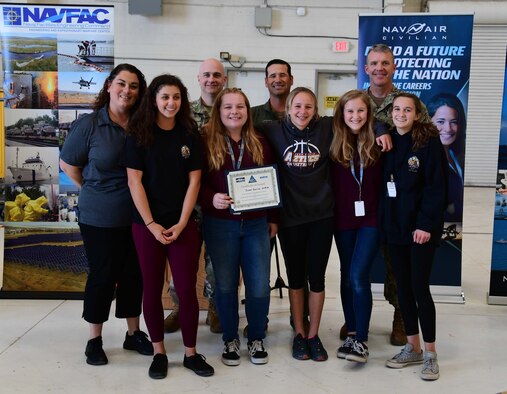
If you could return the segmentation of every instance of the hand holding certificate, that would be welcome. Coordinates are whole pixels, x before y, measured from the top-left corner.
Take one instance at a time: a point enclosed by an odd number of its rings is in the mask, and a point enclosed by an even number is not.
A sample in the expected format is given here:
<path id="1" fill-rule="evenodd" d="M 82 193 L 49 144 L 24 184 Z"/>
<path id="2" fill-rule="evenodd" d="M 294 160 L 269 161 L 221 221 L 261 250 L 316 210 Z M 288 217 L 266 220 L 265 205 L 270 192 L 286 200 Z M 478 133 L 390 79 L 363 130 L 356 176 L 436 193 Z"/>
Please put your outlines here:
<path id="1" fill-rule="evenodd" d="M 233 213 L 240 213 L 246 211 L 273 208 L 281 206 L 278 178 L 277 170 L 275 166 L 263 166 L 254 168 L 230 171 L 226 175 L 228 194 L 234 202 L 229 206 Z"/>

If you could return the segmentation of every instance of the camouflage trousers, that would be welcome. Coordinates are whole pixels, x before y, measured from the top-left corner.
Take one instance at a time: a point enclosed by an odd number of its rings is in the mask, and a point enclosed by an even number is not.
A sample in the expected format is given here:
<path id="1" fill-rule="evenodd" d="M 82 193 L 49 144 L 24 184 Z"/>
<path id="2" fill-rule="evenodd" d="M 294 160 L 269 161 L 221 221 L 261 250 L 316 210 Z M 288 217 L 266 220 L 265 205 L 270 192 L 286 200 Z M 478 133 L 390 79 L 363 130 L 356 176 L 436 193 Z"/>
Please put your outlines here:
<path id="1" fill-rule="evenodd" d="M 199 263 L 199 268 L 204 264 L 205 273 L 206 273 L 204 281 L 203 296 L 210 300 L 214 297 L 215 283 L 215 278 L 213 269 L 210 257 L 206 249 L 203 241 L 201 244 L 201 251 L 200 256 L 204 256 L 204 261 L 200 260 Z M 171 299 L 175 306 L 179 305 L 179 300 L 175 290 L 174 283 L 172 277 L 171 278 L 168 291 Z M 202 211 L 200 206 L 196 205 L 194 213 L 195 213 L 195 219 L 198 224 L 199 229 L 201 229 L 202 223 Z"/>
<path id="2" fill-rule="evenodd" d="M 209 300 L 213 298 L 214 294 L 215 286 L 215 278 L 213 269 L 209 255 L 205 248 L 204 242 L 202 245 L 202 249 L 204 249 L 204 266 L 206 275 L 205 275 L 203 291 L 203 296 Z M 172 277 L 171 279 L 168 291 L 172 301 L 175 305 L 179 305 L 179 301 L 174 285 Z M 203 262 L 200 261 L 199 263 L 200 267 Z"/>
<path id="3" fill-rule="evenodd" d="M 382 252 L 386 273 L 384 283 L 384 298 L 396 309 L 400 308 L 399 307 L 397 289 L 396 283 L 391 262 L 390 256 L 388 250 L 387 245 L 381 245 L 381 254 Z"/>

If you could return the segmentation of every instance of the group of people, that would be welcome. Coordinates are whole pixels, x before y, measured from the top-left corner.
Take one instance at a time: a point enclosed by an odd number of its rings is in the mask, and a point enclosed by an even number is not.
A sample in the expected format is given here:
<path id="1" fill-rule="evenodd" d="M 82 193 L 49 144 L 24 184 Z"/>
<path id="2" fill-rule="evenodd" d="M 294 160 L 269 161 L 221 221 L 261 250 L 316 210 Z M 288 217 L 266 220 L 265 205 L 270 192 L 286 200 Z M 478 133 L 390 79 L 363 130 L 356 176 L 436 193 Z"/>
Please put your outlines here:
<path id="1" fill-rule="evenodd" d="M 271 98 L 264 104 L 252 108 L 246 95 L 238 88 L 224 88 L 226 80 L 224 66 L 216 59 L 205 60 L 199 69 L 200 99 L 190 103 L 185 85 L 175 75 L 158 75 L 148 86 L 142 73 L 133 65 L 119 64 L 109 75 L 97 99 L 94 112 L 75 121 L 61 151 L 61 168 L 80 188 L 80 225 L 90 269 L 85 291 L 83 318 L 90 324 L 90 337 L 85 350 L 87 364 L 102 365 L 108 362 L 102 343 L 102 325 L 108 319 L 111 302 L 116 296 L 116 318 L 126 318 L 128 327 L 123 348 L 154 356 L 148 374 L 156 380 L 167 376 L 168 362 L 164 341 L 165 323 L 161 297 L 167 260 L 170 264 L 177 304 L 173 318 L 182 332 L 184 351 L 183 365 L 201 376 L 212 376 L 215 370 L 196 349 L 199 307 L 195 288 L 200 255 L 206 255 L 207 292 L 218 315 L 218 326 L 211 331 L 223 333 L 222 363 L 231 367 L 240 364 L 239 310 L 238 287 L 241 277 L 245 287 L 245 301 L 247 349 L 251 363 L 262 364 L 269 362 L 264 340 L 268 323 L 271 249 L 275 235 L 279 239 L 288 275 L 291 322 L 295 331 L 291 355 L 298 360 L 326 361 L 328 354 L 318 335 L 325 297 L 325 274 L 334 236 L 340 259 L 341 293 L 345 322 L 340 334 L 344 341 L 337 351 L 337 357 L 363 364 L 369 358 L 368 335 L 372 306 L 370 268 L 382 243 L 385 261 L 392 265 L 395 281 L 395 317 L 401 320 L 403 350 L 385 363 L 391 369 L 423 363 L 421 378 L 434 381 L 439 375 L 435 344 L 436 313 L 428 285 L 435 249 L 440 241 L 447 201 L 448 158 L 453 150 L 444 149 L 428 112 L 417 96 L 396 90 L 392 82 L 395 66 L 392 52 L 386 45 L 375 45 L 369 50 L 366 68 L 371 84 L 367 91 L 351 90 L 341 97 L 332 117 L 319 117 L 316 94 L 304 87 L 294 88 L 290 64 L 277 58 L 267 64 L 265 82 Z M 226 172 L 277 164 L 283 208 L 233 212 L 226 182 Z M 141 305 L 149 336 L 138 328 Z M 425 345 L 420 342 L 419 323 Z M 438 108 L 432 116 L 439 118 Z"/>
<path id="2" fill-rule="evenodd" d="M 84 40 L 77 44 L 78 48 L 78 56 L 81 55 L 85 56 L 90 55 L 95 55 L 97 43 L 93 40 L 92 41 Z"/>

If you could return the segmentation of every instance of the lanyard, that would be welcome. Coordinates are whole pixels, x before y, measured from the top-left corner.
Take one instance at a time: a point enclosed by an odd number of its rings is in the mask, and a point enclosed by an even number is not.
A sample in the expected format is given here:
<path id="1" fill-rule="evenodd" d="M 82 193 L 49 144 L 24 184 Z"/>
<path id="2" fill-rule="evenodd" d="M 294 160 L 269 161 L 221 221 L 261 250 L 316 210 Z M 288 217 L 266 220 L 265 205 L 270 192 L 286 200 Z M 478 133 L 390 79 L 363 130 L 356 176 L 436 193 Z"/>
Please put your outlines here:
<path id="1" fill-rule="evenodd" d="M 227 143 L 230 156 L 231 156 L 232 166 L 234 170 L 239 170 L 240 168 L 244 153 L 245 143 L 244 144 L 244 139 L 242 137 L 240 144 L 240 152 L 239 157 L 237 162 L 236 163 L 235 157 L 230 140 L 229 136 L 226 135 L 225 138 Z"/>
<path id="2" fill-rule="evenodd" d="M 352 175 L 359 187 L 359 201 L 363 200 L 362 199 L 362 190 L 363 172 L 363 163 L 361 159 L 360 162 L 360 176 L 358 181 L 355 171 L 355 168 L 353 160 L 351 158 L 350 163 L 351 173 Z"/>

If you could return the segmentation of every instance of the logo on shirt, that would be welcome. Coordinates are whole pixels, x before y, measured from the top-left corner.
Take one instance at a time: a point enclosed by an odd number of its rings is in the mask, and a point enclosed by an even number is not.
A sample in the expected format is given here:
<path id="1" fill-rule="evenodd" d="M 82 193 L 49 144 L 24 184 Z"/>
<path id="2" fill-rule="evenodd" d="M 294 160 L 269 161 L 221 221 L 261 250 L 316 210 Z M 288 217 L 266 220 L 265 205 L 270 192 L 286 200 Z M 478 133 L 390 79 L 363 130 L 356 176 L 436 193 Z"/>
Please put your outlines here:
<path id="1" fill-rule="evenodd" d="M 413 156 L 408 159 L 408 168 L 409 172 L 418 172 L 418 170 L 420 166 L 420 162 L 417 156 Z"/>
<path id="2" fill-rule="evenodd" d="M 316 163 L 317 163 L 321 156 L 320 152 L 317 146 L 307 141 L 302 140 L 293 142 L 295 143 L 287 147 L 283 154 L 284 161 L 288 167 L 315 167 Z"/>
<path id="3" fill-rule="evenodd" d="M 188 146 L 184 145 L 181 149 L 181 154 L 183 158 L 188 159 L 190 156 L 190 148 L 189 150 Z"/>

